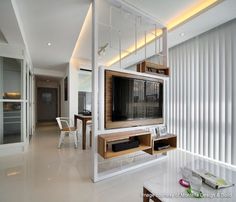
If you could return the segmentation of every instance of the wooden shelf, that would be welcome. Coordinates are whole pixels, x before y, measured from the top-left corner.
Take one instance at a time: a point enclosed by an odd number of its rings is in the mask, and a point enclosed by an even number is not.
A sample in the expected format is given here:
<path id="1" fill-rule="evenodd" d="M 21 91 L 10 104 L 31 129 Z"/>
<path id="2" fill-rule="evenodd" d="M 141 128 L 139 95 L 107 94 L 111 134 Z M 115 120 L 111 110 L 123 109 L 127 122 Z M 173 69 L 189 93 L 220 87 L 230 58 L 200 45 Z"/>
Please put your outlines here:
<path id="1" fill-rule="evenodd" d="M 169 147 L 169 148 L 161 150 L 153 150 L 153 154 L 160 154 L 165 153 L 172 150 L 176 149 L 176 147 Z"/>
<path id="2" fill-rule="evenodd" d="M 108 150 L 106 153 L 106 158 L 111 158 L 120 156 L 132 153 L 139 151 L 144 151 L 152 148 L 150 147 L 152 146 L 140 145 L 139 147 L 125 150 L 118 152 L 113 152 L 112 150 Z"/>
<path id="3" fill-rule="evenodd" d="M 135 131 L 130 131 L 120 132 L 108 134 L 99 135 L 98 138 L 98 152 L 103 158 L 107 159 L 124 155 L 132 153 L 139 151 L 143 151 L 150 150 L 152 147 L 151 133 L 147 131 L 143 130 L 133 130 Z M 108 144 L 116 143 L 116 142 L 128 140 L 128 139 L 132 137 L 136 137 L 138 138 L 140 143 L 139 147 L 125 150 L 117 152 L 113 152 L 108 146 Z"/>
<path id="4" fill-rule="evenodd" d="M 167 134 L 169 135 L 162 136 L 152 140 L 152 147 L 149 151 L 148 149 L 148 153 L 153 155 L 154 154 L 160 154 L 165 153 L 172 150 L 176 149 L 177 141 L 177 136 L 172 134 Z M 170 146 L 169 148 L 160 150 L 154 150 L 154 146 L 156 142 L 166 143 L 164 144 L 169 144 Z"/>
<path id="5" fill-rule="evenodd" d="M 107 142 L 112 142 L 121 140 L 125 139 L 129 139 L 130 137 L 139 136 L 143 135 L 150 134 L 150 132 L 143 130 L 136 130 L 132 131 L 118 132 L 117 133 L 105 134 L 98 136 L 103 139 Z"/>
<path id="6" fill-rule="evenodd" d="M 172 134 L 167 134 L 169 135 L 159 137 L 155 139 L 151 139 L 151 133 L 147 131 L 143 130 L 133 130 L 135 131 L 130 131 L 120 132 L 108 134 L 103 134 L 98 136 L 98 152 L 103 158 L 107 159 L 116 157 L 132 153 L 139 151 L 143 151 L 152 155 L 165 153 L 172 150 L 176 149 L 177 141 L 177 136 Z M 132 137 L 138 137 L 140 143 L 139 147 L 125 150 L 117 152 L 113 152 L 110 146 L 109 148 L 108 145 L 118 142 L 127 140 Z M 157 142 L 168 144 L 171 146 L 169 148 L 161 150 L 154 150 L 154 145 Z"/>
<path id="7" fill-rule="evenodd" d="M 147 61 L 143 61 L 142 63 L 138 64 L 137 65 L 137 72 L 143 72 L 147 73 L 152 74 L 163 76 L 169 76 L 169 67 L 164 66 L 166 65 L 152 63 Z"/>
<path id="8" fill-rule="evenodd" d="M 153 141 L 158 141 L 163 139 L 176 138 L 176 135 L 172 134 L 168 134 L 168 135 L 158 137 L 158 138 L 153 139 Z"/>

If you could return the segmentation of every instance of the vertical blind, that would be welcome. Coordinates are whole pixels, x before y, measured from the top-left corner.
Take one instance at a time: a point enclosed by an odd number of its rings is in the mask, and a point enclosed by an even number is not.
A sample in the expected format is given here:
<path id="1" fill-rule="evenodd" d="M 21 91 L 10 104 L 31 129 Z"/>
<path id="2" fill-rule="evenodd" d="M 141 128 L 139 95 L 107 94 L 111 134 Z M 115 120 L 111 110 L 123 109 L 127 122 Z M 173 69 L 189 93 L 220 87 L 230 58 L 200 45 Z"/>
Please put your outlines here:
<path id="1" fill-rule="evenodd" d="M 231 164 L 236 165 L 236 102 L 236 19 L 227 23 L 205 33 L 187 41 L 170 49 L 169 56 L 169 64 L 171 69 L 169 97 L 169 106 L 168 123 L 170 132 L 174 133 L 178 135 L 178 147 L 188 151 Z"/>

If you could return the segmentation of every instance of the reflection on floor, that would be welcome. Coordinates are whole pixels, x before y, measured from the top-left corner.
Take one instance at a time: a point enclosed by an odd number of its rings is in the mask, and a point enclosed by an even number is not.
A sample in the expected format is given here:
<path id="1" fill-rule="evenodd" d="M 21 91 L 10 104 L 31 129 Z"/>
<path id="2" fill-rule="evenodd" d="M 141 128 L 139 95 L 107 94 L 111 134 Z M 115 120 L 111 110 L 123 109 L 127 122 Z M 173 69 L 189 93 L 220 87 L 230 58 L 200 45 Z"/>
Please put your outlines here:
<path id="1" fill-rule="evenodd" d="M 90 149 L 82 150 L 80 136 L 80 144 L 78 149 L 74 149 L 73 144 L 73 140 L 68 137 L 65 138 L 65 143 L 59 151 L 57 146 L 59 135 L 59 131 L 56 126 L 42 126 L 37 129 L 36 135 L 32 138 L 28 153 L 5 157 L 0 157 L 0 202 L 112 202 L 142 202 L 142 195 L 143 183 L 148 180 L 156 178 L 164 180 L 168 180 L 170 170 L 174 171 L 178 173 L 177 167 L 182 166 L 186 166 L 187 162 L 197 158 L 187 153 L 179 151 L 173 151 L 168 153 L 168 157 L 150 166 L 139 169 L 93 184 L 89 178 L 90 166 Z M 224 177 L 222 173 L 217 173 Z M 205 163 L 196 163 L 203 165 Z M 236 178 L 231 181 L 235 182 Z M 221 169 L 222 172 L 225 170 Z"/>
<path id="2" fill-rule="evenodd" d="M 16 143 L 21 142 L 21 136 L 20 132 L 18 133 L 16 133 L 4 134 L 3 139 L 3 144 Z"/>
<path id="3" fill-rule="evenodd" d="M 37 127 L 46 126 L 56 126 L 57 124 L 58 123 L 54 120 L 55 121 L 38 121 L 37 123 Z"/>
<path id="4" fill-rule="evenodd" d="M 67 136 L 65 139 L 65 143 L 59 151 L 57 145 L 59 136 L 59 132 L 56 126 L 44 126 L 38 128 L 36 134 L 32 139 L 28 152 L 24 154 L 4 157 L 0 157 L 0 201 L 3 202 L 53 202 L 100 202 L 120 201 L 124 202 L 141 201 L 142 185 L 144 181 L 155 175 L 155 171 L 161 166 L 159 165 L 154 166 L 128 173 L 97 183 L 92 183 L 89 177 L 90 151 L 89 149 L 83 151 L 80 143 L 78 150 L 74 149 L 72 139 L 71 142 Z"/>

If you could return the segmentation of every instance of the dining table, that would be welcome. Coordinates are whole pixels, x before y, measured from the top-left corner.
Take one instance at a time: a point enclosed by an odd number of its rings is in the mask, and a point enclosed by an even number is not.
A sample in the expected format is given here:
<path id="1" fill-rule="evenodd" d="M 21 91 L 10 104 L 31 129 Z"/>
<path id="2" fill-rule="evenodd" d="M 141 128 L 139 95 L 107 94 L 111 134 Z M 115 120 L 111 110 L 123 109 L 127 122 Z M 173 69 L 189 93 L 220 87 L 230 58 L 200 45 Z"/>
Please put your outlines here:
<path id="1" fill-rule="evenodd" d="M 92 120 L 92 116 L 91 115 L 75 114 L 74 115 L 74 125 L 77 129 L 77 119 L 81 120 L 82 122 L 82 149 L 85 150 L 86 148 L 86 130 L 87 122 Z"/>

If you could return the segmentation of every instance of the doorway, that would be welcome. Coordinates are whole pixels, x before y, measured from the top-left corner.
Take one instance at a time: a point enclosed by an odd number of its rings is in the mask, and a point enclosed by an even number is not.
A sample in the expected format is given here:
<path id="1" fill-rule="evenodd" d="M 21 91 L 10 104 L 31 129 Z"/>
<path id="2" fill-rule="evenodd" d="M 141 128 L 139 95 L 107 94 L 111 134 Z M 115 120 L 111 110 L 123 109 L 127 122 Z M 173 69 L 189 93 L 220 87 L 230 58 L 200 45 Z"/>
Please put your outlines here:
<path id="1" fill-rule="evenodd" d="M 37 121 L 40 122 L 48 122 L 55 121 L 55 120 L 57 116 L 58 112 L 57 113 L 58 105 L 57 107 L 58 101 L 57 88 L 52 88 L 38 87 L 37 90 Z"/>

